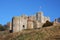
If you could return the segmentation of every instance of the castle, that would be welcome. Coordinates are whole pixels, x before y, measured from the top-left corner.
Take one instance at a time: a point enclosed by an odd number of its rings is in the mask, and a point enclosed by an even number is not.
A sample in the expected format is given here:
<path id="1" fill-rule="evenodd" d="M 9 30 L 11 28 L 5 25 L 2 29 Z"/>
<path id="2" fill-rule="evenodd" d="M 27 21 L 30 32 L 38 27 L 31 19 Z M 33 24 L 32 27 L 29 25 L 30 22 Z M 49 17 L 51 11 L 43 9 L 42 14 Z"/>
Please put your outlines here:
<path id="1" fill-rule="evenodd" d="M 17 32 L 21 31 L 25 29 L 32 29 L 41 28 L 42 26 L 47 20 L 50 21 L 50 18 L 49 17 L 45 17 L 43 14 L 43 12 L 37 12 L 36 15 L 30 16 L 23 15 L 21 16 L 16 16 L 12 18 L 12 22 L 10 26 L 10 30 L 13 30 L 13 32 Z"/>

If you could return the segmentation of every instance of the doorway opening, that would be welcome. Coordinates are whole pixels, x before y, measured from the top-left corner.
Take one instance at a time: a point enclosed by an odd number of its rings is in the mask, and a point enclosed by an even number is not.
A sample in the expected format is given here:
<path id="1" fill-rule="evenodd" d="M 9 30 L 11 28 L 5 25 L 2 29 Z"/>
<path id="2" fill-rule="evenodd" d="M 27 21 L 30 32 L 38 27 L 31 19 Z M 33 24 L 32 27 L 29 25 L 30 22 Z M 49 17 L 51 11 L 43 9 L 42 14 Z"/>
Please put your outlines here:
<path id="1" fill-rule="evenodd" d="M 25 29 L 25 25 L 23 25 L 23 29 Z"/>

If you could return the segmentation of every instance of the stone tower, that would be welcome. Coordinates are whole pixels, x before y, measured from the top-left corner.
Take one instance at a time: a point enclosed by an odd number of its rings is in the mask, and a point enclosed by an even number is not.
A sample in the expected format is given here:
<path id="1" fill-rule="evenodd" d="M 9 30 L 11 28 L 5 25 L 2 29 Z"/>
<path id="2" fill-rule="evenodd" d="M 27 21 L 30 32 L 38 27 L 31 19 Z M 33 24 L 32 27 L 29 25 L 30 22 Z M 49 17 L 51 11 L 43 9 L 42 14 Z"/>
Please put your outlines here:
<path id="1" fill-rule="evenodd" d="M 17 16 L 13 18 L 13 32 L 18 32 L 22 30 L 27 29 L 27 17 L 25 16 Z"/>
<path id="2" fill-rule="evenodd" d="M 13 31 L 14 32 L 18 32 L 20 30 L 19 25 L 20 27 L 19 23 L 20 25 L 19 21 L 19 17 L 13 17 L 12 21 Z"/>
<path id="3" fill-rule="evenodd" d="M 43 12 L 38 12 L 36 15 L 36 20 L 38 20 L 41 24 L 43 20 Z"/>
<path id="4" fill-rule="evenodd" d="M 28 17 L 27 24 L 27 29 L 33 29 L 33 19 L 30 17 Z"/>

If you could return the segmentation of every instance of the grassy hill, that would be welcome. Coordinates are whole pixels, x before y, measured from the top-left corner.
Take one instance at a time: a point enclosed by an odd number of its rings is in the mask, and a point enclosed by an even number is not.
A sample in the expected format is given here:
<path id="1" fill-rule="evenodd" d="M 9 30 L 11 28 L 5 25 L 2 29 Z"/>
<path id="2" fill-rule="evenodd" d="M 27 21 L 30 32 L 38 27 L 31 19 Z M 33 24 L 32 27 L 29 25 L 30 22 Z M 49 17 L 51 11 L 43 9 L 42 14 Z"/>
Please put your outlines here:
<path id="1" fill-rule="evenodd" d="M 60 40 L 60 26 L 50 26 L 48 27 L 44 27 L 40 29 L 34 29 L 28 30 L 24 30 L 21 32 L 13 33 L 9 33 L 5 35 L 3 35 L 1 36 L 0 34 L 0 40 Z"/>

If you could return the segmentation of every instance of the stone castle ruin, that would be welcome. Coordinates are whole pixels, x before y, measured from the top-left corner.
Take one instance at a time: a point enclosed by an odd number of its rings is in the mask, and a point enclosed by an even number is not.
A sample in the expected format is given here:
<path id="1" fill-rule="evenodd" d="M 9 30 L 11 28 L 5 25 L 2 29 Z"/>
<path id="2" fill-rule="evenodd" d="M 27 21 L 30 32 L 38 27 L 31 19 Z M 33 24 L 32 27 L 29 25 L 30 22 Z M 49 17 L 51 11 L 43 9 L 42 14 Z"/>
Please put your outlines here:
<path id="1" fill-rule="evenodd" d="M 60 23 L 60 18 L 56 18 L 54 22 L 54 26 L 58 25 L 59 27 Z"/>
<path id="2" fill-rule="evenodd" d="M 13 25 L 10 25 L 10 30 L 13 30 L 13 32 L 17 32 L 21 31 L 25 29 L 32 29 L 41 28 L 42 26 L 47 20 L 50 21 L 50 18 L 49 17 L 45 17 L 43 14 L 43 12 L 37 12 L 36 15 L 30 16 L 23 15 L 21 16 L 16 16 L 12 18 L 12 23 L 11 24 Z"/>

